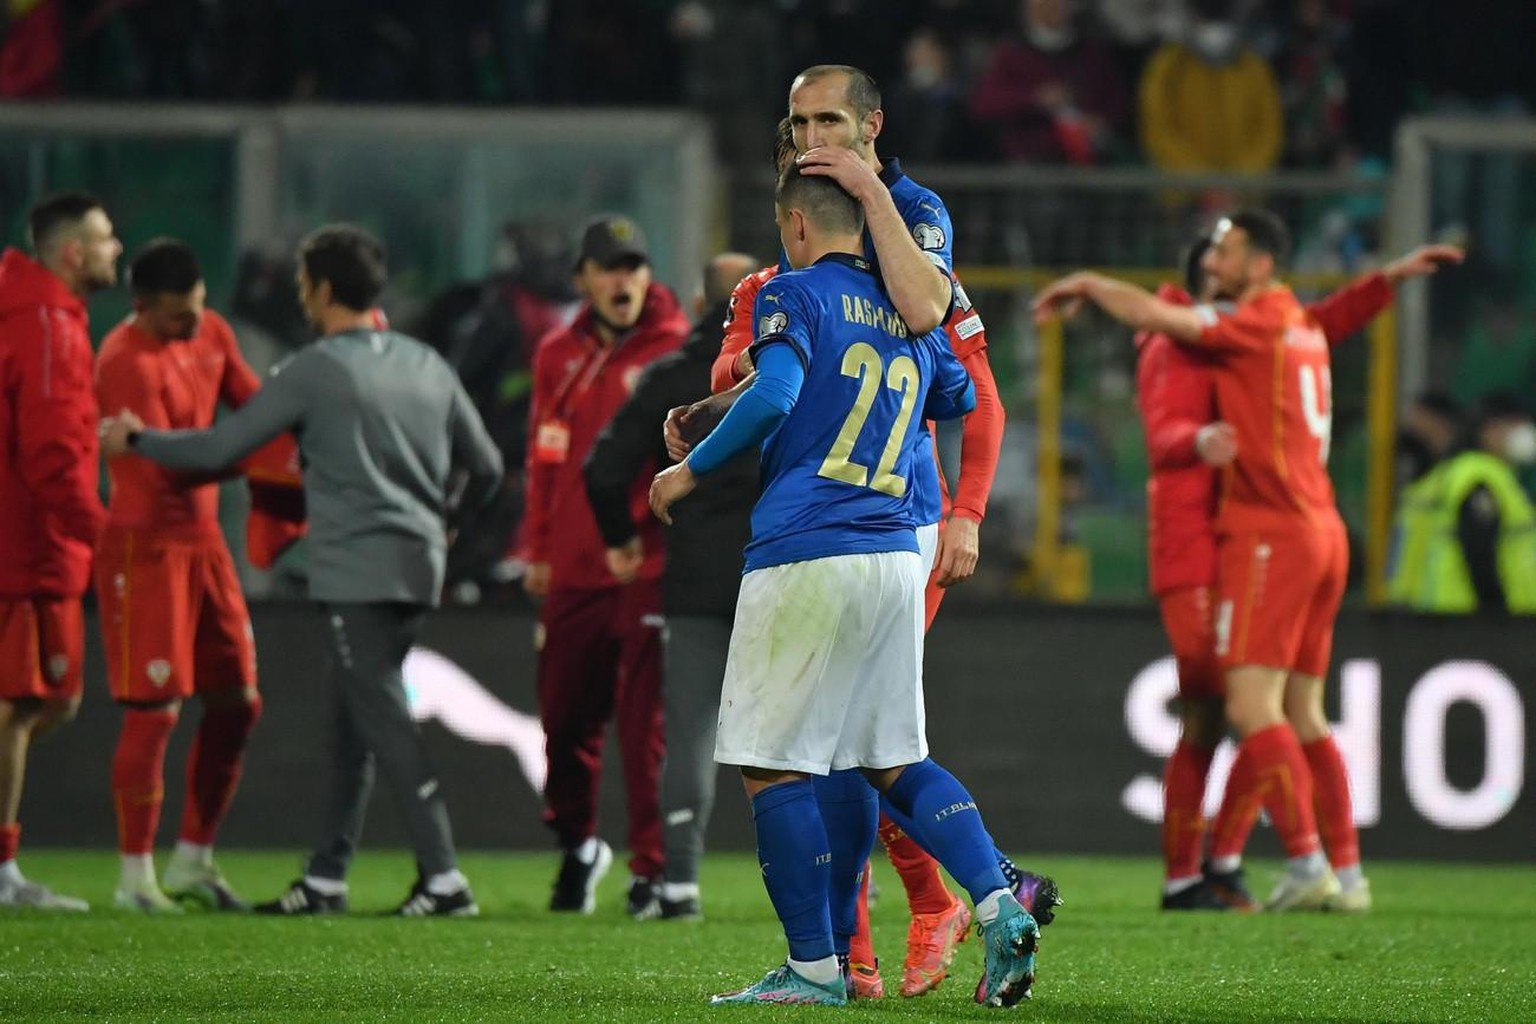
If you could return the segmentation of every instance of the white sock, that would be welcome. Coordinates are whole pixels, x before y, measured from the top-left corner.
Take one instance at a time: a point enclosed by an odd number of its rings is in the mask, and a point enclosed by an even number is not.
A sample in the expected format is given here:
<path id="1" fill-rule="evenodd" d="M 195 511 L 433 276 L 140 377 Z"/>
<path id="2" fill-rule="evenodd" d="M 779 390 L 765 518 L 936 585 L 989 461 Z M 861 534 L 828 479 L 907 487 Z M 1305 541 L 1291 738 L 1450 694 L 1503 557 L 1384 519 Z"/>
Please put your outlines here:
<path id="1" fill-rule="evenodd" d="M 1358 862 L 1356 864 L 1336 869 L 1335 873 L 1343 891 L 1351 891 L 1361 886 L 1365 882 L 1362 866 Z"/>
<path id="2" fill-rule="evenodd" d="M 303 880 L 310 888 L 323 895 L 330 896 L 345 895 L 349 889 L 346 880 L 332 879 L 306 875 Z"/>
<path id="3" fill-rule="evenodd" d="M 148 887 L 156 884 L 156 878 L 153 855 L 121 854 L 120 859 L 120 887 L 125 890 Z"/>
<path id="4" fill-rule="evenodd" d="M 0 880 L 12 884 L 21 884 L 25 880 L 16 861 L 13 859 L 0 864 Z"/>
<path id="5" fill-rule="evenodd" d="M 449 871 L 436 874 L 428 878 L 426 882 L 426 890 L 430 893 L 437 896 L 448 896 L 465 890 L 468 886 L 467 878 L 461 871 L 456 868 Z"/>
<path id="6" fill-rule="evenodd" d="M 1213 873 L 1222 874 L 1229 874 L 1241 868 L 1241 855 L 1227 855 L 1210 858 L 1210 868 Z"/>
<path id="7" fill-rule="evenodd" d="M 984 925 L 991 924 L 999 915 L 1004 898 L 1013 899 L 1011 892 L 1006 889 L 999 889 L 991 892 L 975 905 L 975 920 Z"/>
<path id="8" fill-rule="evenodd" d="M 173 857 L 178 861 L 186 865 L 205 869 L 212 866 L 213 846 L 196 844 L 179 839 L 174 850 Z"/>
<path id="9" fill-rule="evenodd" d="M 1199 875 L 1180 878 L 1172 878 L 1165 880 L 1163 887 L 1163 894 L 1171 896 L 1192 888 L 1200 883 L 1204 878 Z"/>
<path id="10" fill-rule="evenodd" d="M 588 837 L 574 849 L 575 856 L 583 864 L 593 864 L 597 856 L 598 846 L 598 841 L 596 837 Z"/>
<path id="11" fill-rule="evenodd" d="M 1289 874 L 1300 880 L 1313 880 L 1322 876 L 1328 869 L 1328 863 L 1324 855 L 1319 851 L 1306 855 L 1297 857 L 1287 858 L 1287 869 Z"/>
<path id="12" fill-rule="evenodd" d="M 700 895 L 700 886 L 696 883 L 680 883 L 666 882 L 662 884 L 660 894 L 662 898 L 670 902 L 678 902 L 689 899 L 697 899 Z"/>
<path id="13" fill-rule="evenodd" d="M 836 954 L 810 962 L 800 961 L 790 958 L 787 962 L 791 970 L 805 979 L 819 985 L 828 986 L 841 980 L 841 970 Z"/>

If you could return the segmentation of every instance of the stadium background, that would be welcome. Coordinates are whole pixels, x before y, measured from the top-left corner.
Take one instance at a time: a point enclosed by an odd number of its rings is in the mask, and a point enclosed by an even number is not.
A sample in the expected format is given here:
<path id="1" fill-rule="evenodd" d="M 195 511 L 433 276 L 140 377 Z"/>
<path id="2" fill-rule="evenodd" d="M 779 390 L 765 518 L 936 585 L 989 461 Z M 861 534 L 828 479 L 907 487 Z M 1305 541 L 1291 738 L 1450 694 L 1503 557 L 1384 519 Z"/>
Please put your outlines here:
<path id="1" fill-rule="evenodd" d="M 1263 171 L 1166 174 L 1150 157 L 1135 87 L 1159 40 L 1129 36 L 1113 2 L 1076 4 L 1082 33 L 1109 52 L 1124 104 L 1109 140 L 1086 164 L 1006 159 L 1003 133 L 970 111 L 998 44 L 1017 32 L 1018 3 L 819 2 L 307 3 L 43 3 L 11 3 L 1 62 L 0 228 L 14 245 L 27 204 L 49 188 L 86 187 L 105 197 L 129 251 L 155 234 L 185 237 L 203 257 L 213 306 L 230 314 L 254 365 L 267 367 L 308 337 L 292 299 L 288 255 L 297 236 L 324 220 L 357 219 L 388 240 L 394 278 L 385 306 L 395 324 L 423 333 L 454 288 L 516 274 L 559 306 L 565 238 L 590 213 L 617 210 L 636 216 L 650 233 L 658 278 L 690 296 L 705 256 L 726 247 L 773 252 L 767 146 L 793 70 L 823 59 L 862 64 L 886 84 L 889 133 L 880 148 L 945 197 L 954 218 L 959 272 L 989 324 L 990 352 L 1011 417 L 977 579 L 955 592 L 933 635 L 934 742 L 1012 822 L 1049 820 L 1061 850 L 1153 850 L 1156 833 L 1125 793 L 1163 754 L 1132 715 L 1134 682 L 1163 652 L 1145 593 L 1142 444 L 1131 398 L 1132 353 L 1122 332 L 1094 319 L 1040 334 L 1025 315 L 1032 288 L 1062 269 L 1091 264 L 1149 281 L 1170 275 L 1180 247 L 1213 210 L 1236 201 L 1262 202 L 1283 214 L 1297 236 L 1297 276 L 1313 294 L 1422 240 L 1467 241 L 1470 264 L 1405 290 L 1394 313 L 1337 358 L 1334 475 L 1355 547 L 1357 576 L 1335 666 L 1358 659 L 1380 666 L 1375 736 L 1351 750 L 1355 781 L 1379 778 L 1380 818 L 1364 829 L 1369 854 L 1515 859 L 1530 819 L 1523 721 L 1536 681 L 1522 629 L 1495 623 L 1425 623 L 1376 609 L 1392 499 L 1394 411 L 1429 381 L 1471 400 L 1493 385 L 1536 394 L 1536 336 L 1529 316 L 1536 276 L 1536 150 L 1531 71 L 1509 39 L 1525 38 L 1507 4 L 1473 3 L 1451 21 L 1434 2 L 1234 3 L 1251 44 L 1277 72 L 1285 113 L 1283 144 Z M 294 846 L 309 833 L 283 813 L 320 740 L 303 711 L 317 656 L 309 612 L 292 605 L 302 554 L 276 575 L 245 574 L 253 596 L 269 710 L 227 833 L 230 841 Z M 467 565 L 427 643 L 468 669 L 502 704 L 532 713 L 531 613 L 514 586 L 516 568 L 493 550 Z M 29 800 L 29 841 L 107 846 L 111 839 L 105 782 L 114 716 L 98 683 L 77 726 L 37 752 L 38 777 L 66 779 L 69 798 Z M 431 726 L 456 816 L 468 845 L 543 847 L 532 791 L 509 753 Z M 127 310 L 121 288 L 92 302 L 98 338 Z M 746 812 L 723 800 L 716 839 L 745 844 Z M 225 519 L 238 552 L 244 495 L 228 487 Z M 1001 703 L 1010 713 L 983 730 L 967 712 Z M 524 383 L 511 371 L 490 389 L 513 400 Z"/>

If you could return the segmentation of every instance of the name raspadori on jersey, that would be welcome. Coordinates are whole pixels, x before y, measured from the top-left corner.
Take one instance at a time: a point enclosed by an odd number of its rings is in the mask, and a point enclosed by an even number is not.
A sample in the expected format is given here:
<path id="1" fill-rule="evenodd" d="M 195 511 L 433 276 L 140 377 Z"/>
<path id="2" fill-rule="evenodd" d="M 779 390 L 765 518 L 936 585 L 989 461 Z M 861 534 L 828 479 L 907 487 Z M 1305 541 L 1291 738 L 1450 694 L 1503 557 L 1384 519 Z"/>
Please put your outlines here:
<path id="1" fill-rule="evenodd" d="M 909 337 L 909 329 L 900 315 L 890 308 L 871 302 L 867 297 L 853 296 L 846 294 L 841 295 L 843 315 L 846 321 L 860 325 L 872 327 L 892 336 L 904 339 Z"/>

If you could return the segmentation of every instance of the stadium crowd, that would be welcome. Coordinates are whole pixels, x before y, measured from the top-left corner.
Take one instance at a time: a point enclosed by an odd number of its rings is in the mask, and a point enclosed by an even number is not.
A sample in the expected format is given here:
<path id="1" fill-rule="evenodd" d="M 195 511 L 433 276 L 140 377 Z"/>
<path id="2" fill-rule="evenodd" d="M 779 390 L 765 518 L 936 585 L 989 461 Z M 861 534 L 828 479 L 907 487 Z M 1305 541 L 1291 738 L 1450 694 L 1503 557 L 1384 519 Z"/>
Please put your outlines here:
<path id="1" fill-rule="evenodd" d="M 1486 0 L 1451 6 L 1434 0 L 565 0 L 462 0 L 433 4 L 347 0 L 24 0 L 7 5 L 0 54 L 0 97 L 136 98 L 181 101 L 693 106 L 715 118 L 725 159 L 746 162 L 757 149 L 750 125 L 772 117 L 779 85 L 800 67 L 836 58 L 866 68 L 886 87 L 888 107 L 898 115 L 890 145 L 912 161 L 984 162 L 999 158 L 1080 165 L 1147 161 L 1159 167 L 1219 169 L 1318 168 L 1389 156 L 1393 127 L 1404 114 L 1441 111 L 1520 115 L 1536 107 L 1536 82 L 1520 44 L 1536 31 L 1531 6 Z"/>

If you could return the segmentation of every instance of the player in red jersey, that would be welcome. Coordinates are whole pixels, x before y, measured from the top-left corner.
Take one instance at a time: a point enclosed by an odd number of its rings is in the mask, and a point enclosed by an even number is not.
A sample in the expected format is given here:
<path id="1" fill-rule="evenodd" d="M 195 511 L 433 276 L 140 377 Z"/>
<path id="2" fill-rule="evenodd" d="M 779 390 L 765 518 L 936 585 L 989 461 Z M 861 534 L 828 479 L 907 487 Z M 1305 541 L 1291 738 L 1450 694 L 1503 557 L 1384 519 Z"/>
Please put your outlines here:
<path id="1" fill-rule="evenodd" d="M 97 553 L 95 572 L 109 691 L 123 709 L 123 722 L 112 766 L 112 787 L 118 823 L 121 875 L 113 903 L 120 908 L 150 913 L 181 912 L 172 896 L 192 899 L 214 909 L 245 909 L 212 861 L 212 846 L 237 786 L 247 741 L 261 709 L 249 615 L 218 521 L 218 483 L 211 478 L 186 476 L 130 453 L 110 461 L 111 492 L 108 522 Z M 135 313 L 106 335 L 96 364 L 96 395 L 102 409 L 130 409 L 152 428 L 203 429 L 212 426 L 219 403 L 239 408 L 259 390 L 261 382 L 241 357 L 234 334 L 225 319 L 204 307 L 206 288 L 193 250 L 179 241 L 160 239 L 148 243 L 134 258 L 128 274 Z M 152 852 L 163 799 L 164 758 L 183 700 L 200 696 L 203 710 L 188 762 L 186 799 L 175 851 L 167 867 L 163 892 L 156 878 Z"/>
<path id="2" fill-rule="evenodd" d="M 97 493 L 97 409 L 90 387 L 91 350 L 85 300 L 93 291 L 114 285 L 121 246 L 99 199 L 71 191 L 46 197 L 29 212 L 29 234 L 33 257 L 11 248 L 0 259 L 0 435 L 6 440 L 0 446 L 0 905 L 86 910 L 85 901 L 59 895 L 22 875 L 16 862 L 20 831 L 18 816 L 29 742 L 73 717 L 81 699 L 84 638 L 80 598 L 88 585 L 92 550 L 105 517 Z"/>
<path id="3" fill-rule="evenodd" d="M 1202 266 L 1236 307 L 1227 313 L 1212 306 L 1180 307 L 1129 284 L 1091 273 L 1072 274 L 1045 289 L 1036 300 L 1037 316 L 1074 312 L 1086 299 L 1131 327 L 1159 332 L 1211 356 L 1219 414 L 1233 429 L 1237 457 L 1224 472 L 1218 513 L 1216 649 L 1225 673 L 1227 718 L 1242 736 L 1229 784 L 1254 810 L 1262 802 L 1286 849 L 1287 872 L 1268 903 L 1272 909 L 1319 908 L 1339 900 L 1340 883 L 1323 854 L 1313 804 L 1313 776 L 1286 709 L 1301 709 L 1326 732 L 1321 693 L 1331 651 L 1332 629 L 1345 586 L 1348 548 L 1326 469 L 1332 414 L 1329 348 L 1321 327 L 1276 276 L 1289 244 L 1283 224 L 1263 211 L 1242 211 L 1219 223 Z M 1212 859 L 1222 855 L 1228 841 L 1218 821 Z M 1245 809 L 1227 820 L 1229 832 L 1250 816 Z"/>
<path id="4" fill-rule="evenodd" d="M 1212 757 L 1224 733 L 1222 672 L 1216 655 L 1213 618 L 1217 541 L 1218 468 L 1230 463 L 1237 451 L 1231 425 L 1219 421 L 1210 359 L 1158 332 L 1138 332 L 1137 396 L 1143 419 L 1151 475 L 1148 482 L 1149 559 L 1152 586 L 1177 664 L 1181 710 L 1181 738 L 1165 766 L 1163 909 L 1255 909 L 1235 863 L 1220 873 L 1202 871 L 1203 797 Z M 1355 334 L 1392 301 L 1395 286 L 1404 279 L 1434 272 L 1445 261 L 1460 261 L 1462 250 L 1452 246 L 1423 246 L 1381 270 L 1362 276 L 1309 308 L 1331 346 Z M 1324 843 L 1335 871 L 1345 878 L 1359 862 L 1342 759 L 1329 756 L 1333 738 L 1304 715 L 1292 723 L 1300 735 L 1315 781 L 1315 801 Z M 1215 282 L 1200 267 L 1210 239 L 1202 236 L 1184 261 L 1187 290 L 1163 285 L 1157 296 L 1180 305 L 1216 299 Z M 1229 814 L 1245 805 L 1243 795 L 1230 789 L 1224 806 Z"/>

